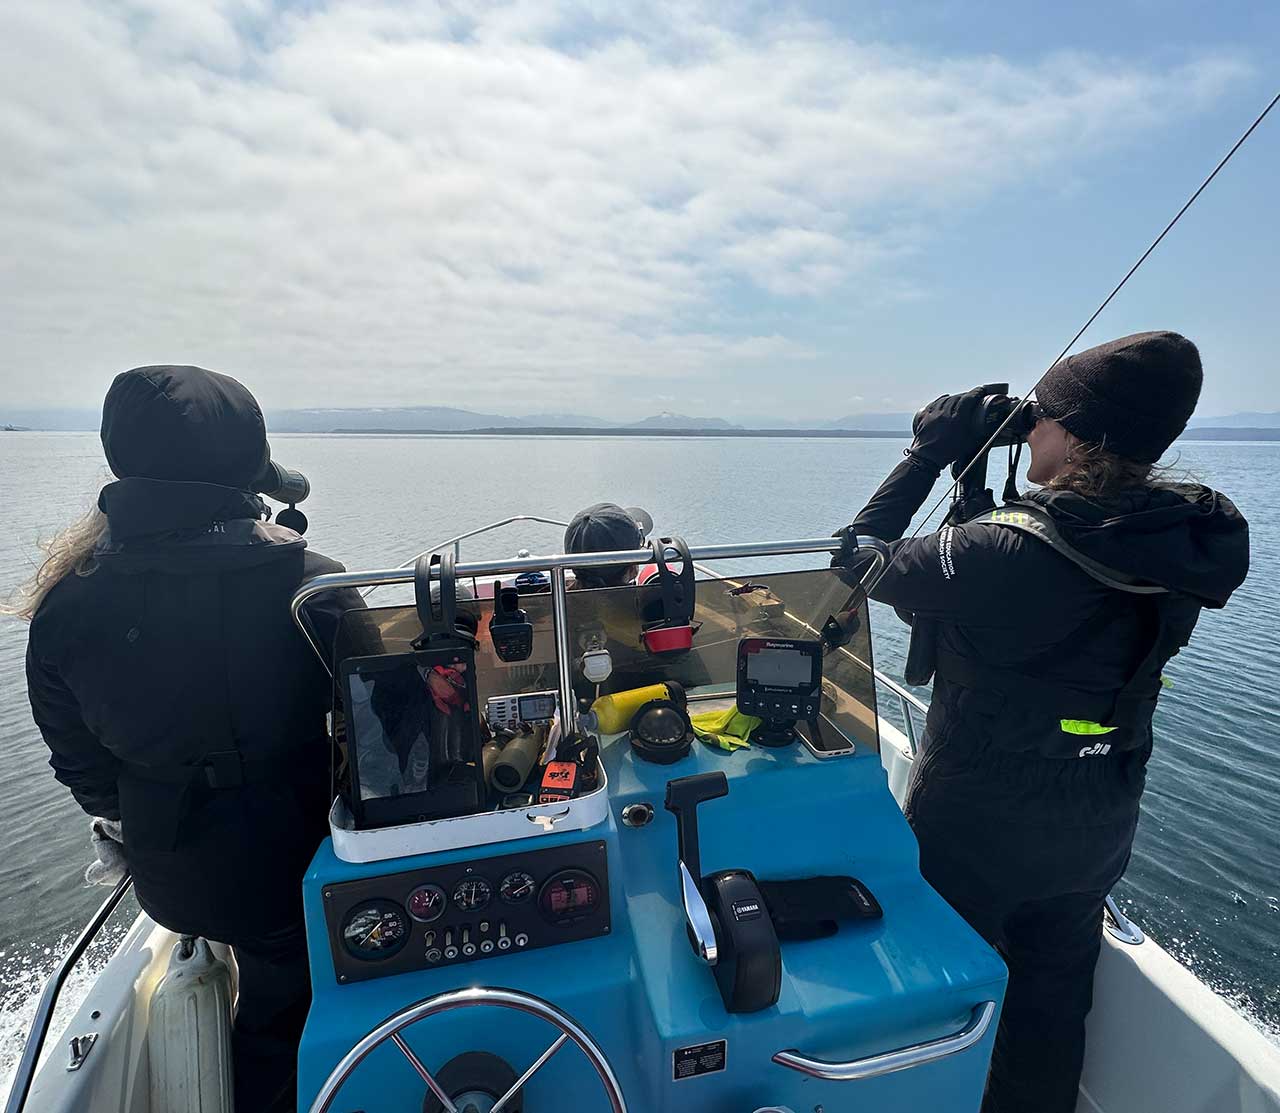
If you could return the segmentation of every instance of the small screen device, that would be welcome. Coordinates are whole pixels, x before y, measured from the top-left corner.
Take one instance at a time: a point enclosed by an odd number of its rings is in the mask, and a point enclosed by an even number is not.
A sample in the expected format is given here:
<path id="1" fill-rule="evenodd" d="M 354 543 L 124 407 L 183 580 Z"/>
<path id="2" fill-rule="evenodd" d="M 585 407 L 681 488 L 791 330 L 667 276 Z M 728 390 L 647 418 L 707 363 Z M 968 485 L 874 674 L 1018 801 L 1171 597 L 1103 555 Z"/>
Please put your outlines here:
<path id="1" fill-rule="evenodd" d="M 796 731 L 805 747 L 816 757 L 822 759 L 855 755 L 856 745 L 839 731 L 828 725 L 825 730 L 821 725 L 820 717 L 796 725 Z"/>
<path id="2" fill-rule="evenodd" d="M 577 763 L 568 761 L 554 761 L 547 764 L 544 768 L 541 780 L 538 802 L 544 804 L 569 800 L 575 797 L 578 792 L 579 768 Z"/>
<path id="3" fill-rule="evenodd" d="M 534 629 L 525 611 L 520 608 L 520 593 L 516 587 L 500 587 L 495 595 L 494 610 L 488 627 L 495 654 L 502 662 L 517 662 L 526 660 L 531 656 L 533 648 Z"/>
<path id="4" fill-rule="evenodd" d="M 815 640 L 744 638 L 739 643 L 737 657 L 737 707 L 743 713 L 765 720 L 752 739 L 764 745 L 785 745 L 795 740 L 794 722 L 816 720 L 820 703 L 822 675 L 822 642 Z"/>
<path id="5" fill-rule="evenodd" d="M 485 800 L 479 717 L 477 713 L 474 671 L 465 655 L 452 648 L 438 647 L 409 653 L 347 659 L 341 666 L 340 676 L 347 726 L 352 810 L 357 829 L 377 827 L 469 814 L 479 811 Z"/>
<path id="6" fill-rule="evenodd" d="M 491 730 L 516 730 L 522 724 L 530 725 L 552 721 L 558 709 L 558 695 L 553 690 L 541 692 L 494 696 L 487 700 L 485 713 Z"/>

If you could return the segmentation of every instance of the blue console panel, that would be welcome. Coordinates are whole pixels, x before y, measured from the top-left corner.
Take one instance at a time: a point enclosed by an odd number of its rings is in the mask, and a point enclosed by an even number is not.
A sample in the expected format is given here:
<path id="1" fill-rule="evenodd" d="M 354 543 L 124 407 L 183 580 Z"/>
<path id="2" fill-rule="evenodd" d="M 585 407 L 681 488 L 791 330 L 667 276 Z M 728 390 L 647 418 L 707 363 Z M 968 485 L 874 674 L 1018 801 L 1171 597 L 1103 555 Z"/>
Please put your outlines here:
<path id="1" fill-rule="evenodd" d="M 300 1053 L 299 1108 L 305 1111 L 338 1061 L 362 1035 L 408 1004 L 460 987 L 483 985 L 519 990 L 555 1003 L 593 1036 L 612 1064 L 632 1113 L 754 1111 L 763 1107 L 867 1113 L 920 1110 L 974 1113 L 979 1106 L 996 1024 L 970 1047 L 927 1064 L 850 1082 L 819 1079 L 773 1061 L 774 1054 L 791 1048 L 814 1059 L 845 1062 L 946 1037 L 960 1030 L 986 1001 L 1001 1005 L 1007 975 L 1000 958 L 921 880 L 915 839 L 890 794 L 876 753 L 819 761 L 799 746 L 725 754 L 700 745 L 673 766 L 637 762 L 624 742 L 614 741 L 603 752 L 610 783 L 610 818 L 588 830 L 366 865 L 339 862 L 326 841 L 304 881 L 314 999 Z M 727 775 L 730 795 L 701 805 L 702 870 L 749 868 L 761 881 L 846 873 L 862 880 L 883 906 L 883 919 L 847 923 L 825 940 L 782 943 L 782 986 L 776 1006 L 751 1014 L 727 1014 L 711 972 L 693 953 L 687 938 L 677 879 L 675 822 L 662 808 L 666 783 L 673 778 L 719 770 Z M 555 1033 L 543 1020 L 482 1007 L 430 1018 L 407 1031 L 407 1041 L 430 1071 L 465 1051 L 489 1050 L 522 1072 L 553 1040 Z M 325 907 L 346 892 L 402 905 L 420 884 L 444 890 L 447 910 L 431 923 L 412 919 L 405 939 L 386 942 L 396 974 L 351 978 L 349 957 L 333 958 L 346 913 Z M 341 1113 L 420 1113 L 426 1088 L 398 1049 L 388 1044 L 375 1051 L 355 1072 L 332 1107 Z M 606 1109 L 594 1072 L 571 1045 L 561 1049 L 525 1087 L 524 1112 Z M 457 947 L 464 927 L 476 952 L 452 962 L 425 962 L 428 949 L 442 949 L 444 926 Z M 577 870 L 599 882 L 602 907 L 589 908 L 589 882 L 555 888 L 552 879 Z M 653 805 L 654 819 L 642 828 L 623 825 L 622 811 L 637 802 Z M 477 877 L 492 891 L 479 905 L 476 885 L 460 890 L 460 908 L 448 888 Z M 563 924 L 530 917 L 542 900 L 566 913 Z M 383 930 L 371 919 L 350 930 L 352 947 Z M 509 906 L 494 889 L 513 876 L 507 894 L 525 897 Z M 431 916 L 435 892 L 414 906 Z M 500 926 L 513 944 L 498 949 Z"/>

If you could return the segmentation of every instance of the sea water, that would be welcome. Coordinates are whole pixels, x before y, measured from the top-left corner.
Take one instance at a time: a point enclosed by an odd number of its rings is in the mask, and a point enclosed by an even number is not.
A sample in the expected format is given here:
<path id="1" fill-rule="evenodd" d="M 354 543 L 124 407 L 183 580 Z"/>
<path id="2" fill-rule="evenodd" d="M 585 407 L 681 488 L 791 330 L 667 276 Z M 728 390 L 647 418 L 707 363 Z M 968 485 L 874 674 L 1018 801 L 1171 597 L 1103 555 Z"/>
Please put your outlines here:
<path id="1" fill-rule="evenodd" d="M 1280 604 L 1280 444 L 1182 442 L 1177 448 L 1178 466 L 1231 496 L 1251 523 L 1253 568 L 1226 610 L 1204 614 L 1191 644 L 1167 669 L 1175 685 L 1162 696 L 1156 723 L 1157 740 L 1132 864 L 1117 895 L 1126 911 L 1156 940 L 1273 1035 L 1280 1027 L 1280 659 L 1275 650 Z M 701 544 L 824 536 L 848 522 L 899 458 L 904 444 L 890 439 L 352 436 L 273 436 L 274 457 L 311 477 L 309 544 L 353 569 L 392 566 L 456 534 L 514 514 L 535 514 L 564 521 L 585 505 L 605 500 L 644 507 L 654 516 L 656 534 L 676 533 Z M 81 875 L 90 858 L 88 821 L 47 767 L 48 754 L 29 715 L 23 669 L 26 626 L 0 617 L 0 748 L 5 796 L 0 828 L 0 1075 L 12 1069 L 43 978 L 107 890 L 86 888 Z M 26 578 L 39 554 L 35 544 L 89 507 L 108 476 L 97 437 L 91 434 L 0 433 L 0 595 Z M 464 556 L 493 557 L 561 549 L 561 529 L 522 523 L 465 543 Z M 876 607 L 873 618 L 877 666 L 900 679 L 907 630 L 887 608 Z"/>

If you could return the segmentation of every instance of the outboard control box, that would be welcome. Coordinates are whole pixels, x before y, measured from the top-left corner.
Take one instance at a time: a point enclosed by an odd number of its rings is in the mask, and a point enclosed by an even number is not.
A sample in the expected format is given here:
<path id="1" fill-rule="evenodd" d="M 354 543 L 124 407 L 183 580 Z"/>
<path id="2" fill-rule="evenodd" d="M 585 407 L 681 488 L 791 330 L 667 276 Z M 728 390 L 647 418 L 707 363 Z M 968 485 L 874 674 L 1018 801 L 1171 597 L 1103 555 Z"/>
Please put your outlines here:
<path id="1" fill-rule="evenodd" d="M 678 840 L 678 870 L 688 933 L 695 955 L 710 967 L 728 1013 L 756 1012 L 776 1004 L 781 982 L 781 957 L 778 939 L 761 890 L 750 870 L 727 869 L 702 877 L 697 815 L 698 804 L 728 795 L 728 784 L 723 772 L 702 774 L 674 780 L 666 786 L 665 808 L 676 816 Z"/>

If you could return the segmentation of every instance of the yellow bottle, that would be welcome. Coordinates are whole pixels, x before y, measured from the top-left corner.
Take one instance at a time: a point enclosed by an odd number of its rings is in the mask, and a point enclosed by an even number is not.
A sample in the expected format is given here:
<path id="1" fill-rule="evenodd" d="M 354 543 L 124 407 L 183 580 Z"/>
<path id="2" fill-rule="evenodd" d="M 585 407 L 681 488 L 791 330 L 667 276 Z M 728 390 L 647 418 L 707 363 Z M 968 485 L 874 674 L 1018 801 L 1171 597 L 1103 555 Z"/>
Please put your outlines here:
<path id="1" fill-rule="evenodd" d="M 686 701 L 683 687 L 675 682 L 669 681 L 601 696 L 593 702 L 591 710 L 596 716 L 600 734 L 616 734 L 628 729 L 633 716 L 640 707 L 652 700 L 673 700 L 683 707 Z"/>

